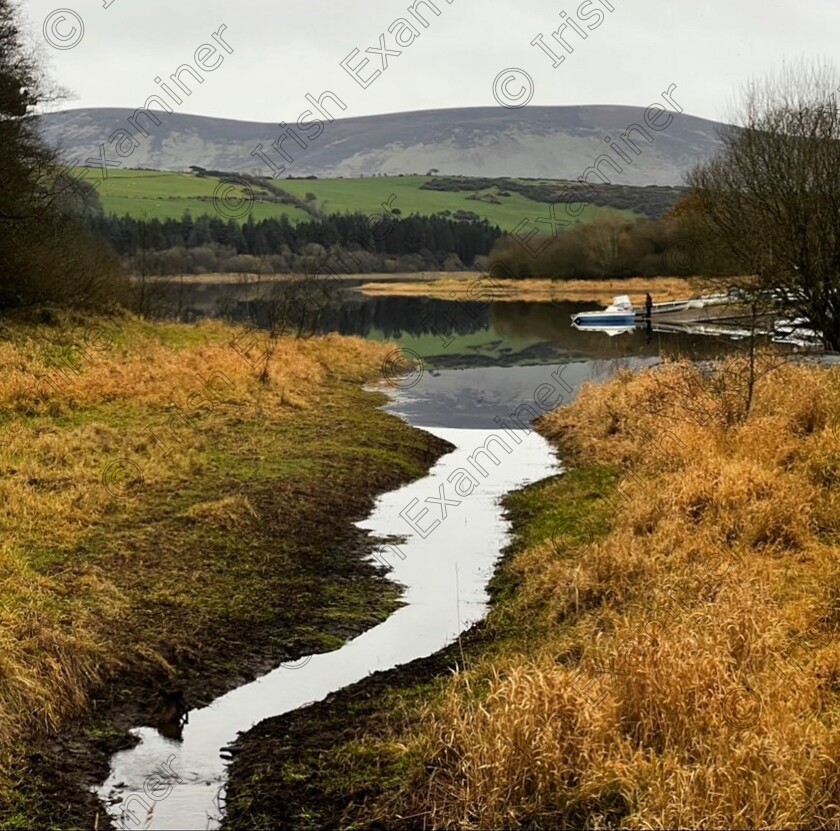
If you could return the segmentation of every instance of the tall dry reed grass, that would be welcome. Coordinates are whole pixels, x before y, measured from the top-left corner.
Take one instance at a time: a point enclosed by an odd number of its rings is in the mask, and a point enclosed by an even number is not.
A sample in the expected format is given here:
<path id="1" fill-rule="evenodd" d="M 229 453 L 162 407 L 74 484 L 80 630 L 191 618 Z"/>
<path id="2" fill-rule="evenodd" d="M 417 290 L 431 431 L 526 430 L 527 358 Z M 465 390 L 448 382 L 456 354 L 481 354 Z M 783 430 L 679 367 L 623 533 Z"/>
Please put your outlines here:
<path id="1" fill-rule="evenodd" d="M 521 587 L 503 613 L 527 633 L 456 677 L 402 739 L 427 772 L 396 797 L 385 798 L 376 808 L 378 816 L 411 816 L 414 824 L 437 828 L 840 828 L 840 405 L 840 370 L 784 365 L 759 379 L 751 414 L 731 417 L 737 390 L 688 364 L 673 364 L 642 374 L 622 374 L 603 386 L 586 386 L 572 406 L 548 414 L 540 428 L 582 465 L 619 465 L 621 497 L 611 494 L 612 530 L 581 557 L 567 558 L 549 538 L 517 554 L 508 568 Z M 685 390 L 704 391 L 712 408 L 704 424 L 686 404 Z M 668 452 L 654 451 L 653 436 Z"/>
<path id="2" fill-rule="evenodd" d="M 439 278 L 423 281 L 386 283 L 376 282 L 364 284 L 360 289 L 369 296 L 421 296 L 450 301 L 454 296 L 481 301 L 590 302 L 611 302 L 614 296 L 628 294 L 635 305 L 643 308 L 646 293 L 650 292 L 655 302 L 689 298 L 697 294 L 697 287 L 691 280 L 675 277 L 633 278 L 605 280 L 495 279 L 491 280 L 478 274 L 468 275 L 443 275 Z"/>
<path id="3" fill-rule="evenodd" d="M 155 633 L 139 632 L 134 654 L 119 653 L 113 636 L 124 629 L 133 606 L 120 584 L 130 574 L 137 551 L 125 550 L 119 575 L 98 562 L 96 549 L 80 560 L 67 556 L 100 531 L 132 524 L 146 496 L 164 500 L 189 485 L 196 475 L 213 476 L 220 437 L 234 435 L 244 422 L 273 426 L 295 419 L 300 409 L 322 400 L 328 385 L 374 376 L 389 348 L 355 339 L 328 337 L 310 340 L 281 339 L 271 362 L 268 384 L 258 382 L 259 373 L 230 344 L 241 332 L 216 321 L 193 327 L 150 324 L 125 315 L 114 320 L 114 334 L 81 362 L 75 354 L 72 371 L 60 358 L 84 344 L 85 333 L 100 320 L 68 319 L 61 325 L 4 326 L 0 343 L 0 507 L 0 748 L 7 748 L 26 735 L 53 732 L 85 707 L 93 689 L 127 663 L 164 661 L 154 650 Z M 203 390 L 202 380 L 216 373 L 224 375 L 223 394 L 191 412 L 192 427 L 175 420 L 176 439 L 164 427 L 176 407 L 190 411 L 190 396 Z M 125 459 L 142 472 L 142 486 L 127 495 L 103 482 L 103 472 L 113 459 Z M 0 759 L 0 792 L 9 781 L 8 759 Z M 265 448 L 245 447 L 257 468 Z M 168 436 L 169 452 L 156 443 L 154 435 Z M 230 502 L 216 506 L 215 515 L 230 513 Z M 36 379 L 49 377 L 56 383 L 38 386 Z"/>

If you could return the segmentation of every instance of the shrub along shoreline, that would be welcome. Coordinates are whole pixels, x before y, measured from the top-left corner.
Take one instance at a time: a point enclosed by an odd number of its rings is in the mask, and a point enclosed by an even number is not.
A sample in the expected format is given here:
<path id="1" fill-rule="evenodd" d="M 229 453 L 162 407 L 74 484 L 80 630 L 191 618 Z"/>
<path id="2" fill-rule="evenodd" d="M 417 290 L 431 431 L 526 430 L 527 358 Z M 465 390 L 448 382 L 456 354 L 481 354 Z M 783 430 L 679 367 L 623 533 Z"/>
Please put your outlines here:
<path id="1" fill-rule="evenodd" d="M 2 491 L 0 562 L 0 644 L 4 678 L 0 699 L 0 828 L 104 827 L 106 818 L 87 787 L 105 780 L 110 753 L 127 744 L 126 729 L 139 724 L 163 724 L 173 694 L 193 708 L 285 661 L 337 646 L 385 618 L 400 603 L 397 590 L 367 557 L 372 542 L 353 524 L 368 514 L 377 495 L 424 474 L 448 445 L 379 410 L 385 397 L 361 388 L 377 376 L 389 347 L 351 338 L 280 339 L 268 363 L 267 383 L 261 381 L 265 343 L 219 321 L 199 325 L 153 324 L 119 313 L 109 320 L 52 312 L 41 322 L 6 322 L 0 332 L 0 353 L 7 369 L 0 380 L 0 487 Z"/>
<path id="2" fill-rule="evenodd" d="M 840 822 L 840 611 L 840 369 L 781 365 L 759 379 L 749 413 L 739 379 L 725 372 L 703 373 L 689 364 L 668 364 L 640 375 L 623 374 L 602 386 L 587 386 L 572 405 L 545 416 L 538 427 L 577 468 L 508 498 L 515 538 L 495 578 L 495 599 L 488 620 L 459 647 L 354 687 L 313 708 L 266 722 L 244 737 L 231 771 L 229 828 L 324 827 L 590 827 L 829 828 Z"/>

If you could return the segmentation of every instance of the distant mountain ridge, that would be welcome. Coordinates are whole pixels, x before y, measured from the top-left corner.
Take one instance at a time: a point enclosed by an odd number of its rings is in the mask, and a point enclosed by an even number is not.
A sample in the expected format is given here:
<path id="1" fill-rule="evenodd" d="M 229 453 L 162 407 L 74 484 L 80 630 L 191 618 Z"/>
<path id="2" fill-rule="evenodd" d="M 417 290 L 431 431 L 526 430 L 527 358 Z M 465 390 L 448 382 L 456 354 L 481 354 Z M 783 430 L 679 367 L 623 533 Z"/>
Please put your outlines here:
<path id="1" fill-rule="evenodd" d="M 720 123 L 676 112 L 668 128 L 655 131 L 646 126 L 644 108 L 617 106 L 570 106 L 512 109 L 485 107 L 420 111 L 325 121 L 319 133 L 314 123 L 282 129 L 279 125 L 155 111 L 135 117 L 133 109 L 99 108 L 69 110 L 41 116 L 41 129 L 48 141 L 61 147 L 61 156 L 69 163 L 96 165 L 102 163 L 125 168 L 147 167 L 162 170 L 186 170 L 191 164 L 211 169 L 260 175 L 333 177 L 435 171 L 466 176 L 576 179 L 598 159 L 613 159 L 615 167 L 603 161 L 599 168 L 612 183 L 631 185 L 681 185 L 686 171 L 718 150 Z M 649 141 L 637 130 L 628 137 L 639 149 L 638 154 L 619 139 L 633 124 L 642 127 L 653 140 Z M 623 149 L 626 162 L 615 147 Z"/>

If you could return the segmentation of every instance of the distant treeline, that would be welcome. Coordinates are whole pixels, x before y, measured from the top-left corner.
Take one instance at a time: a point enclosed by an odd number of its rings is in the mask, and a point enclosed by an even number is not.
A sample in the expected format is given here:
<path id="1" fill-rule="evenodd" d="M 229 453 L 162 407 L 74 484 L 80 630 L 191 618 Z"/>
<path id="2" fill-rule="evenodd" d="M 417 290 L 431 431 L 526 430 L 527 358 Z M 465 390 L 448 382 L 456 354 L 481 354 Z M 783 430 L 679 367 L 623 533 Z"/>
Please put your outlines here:
<path id="1" fill-rule="evenodd" d="M 132 272 L 147 274 L 161 274 L 271 271 L 277 273 L 305 272 L 315 268 L 327 252 L 353 252 L 346 260 L 356 272 L 390 272 L 432 270 L 458 270 L 470 267 L 477 256 L 487 255 L 502 235 L 500 228 L 485 221 L 461 222 L 438 216 L 417 216 L 399 217 L 393 214 L 335 214 L 294 224 L 284 216 L 245 223 L 208 216 L 193 217 L 187 213 L 181 220 L 145 220 L 92 213 L 86 219 L 90 230 L 107 241 Z"/>
<path id="2" fill-rule="evenodd" d="M 498 197 L 488 194 L 476 198 L 496 204 L 501 204 L 501 199 L 515 193 L 532 200 L 544 203 L 556 203 L 578 193 L 580 202 L 601 207 L 609 207 L 619 210 L 629 210 L 652 219 L 660 219 L 688 193 L 685 188 L 670 186 L 635 186 L 612 184 L 553 181 L 544 182 L 504 178 L 485 178 L 449 176 L 433 178 L 422 185 L 420 189 L 447 192 L 478 192 L 493 188 L 498 190 Z"/>
<path id="3" fill-rule="evenodd" d="M 316 273 L 328 258 L 341 262 L 347 273 L 388 273 L 465 270 L 488 258 L 505 266 L 508 274 L 517 278 L 592 279 L 668 275 L 735 275 L 740 270 L 677 209 L 659 220 L 606 217 L 560 229 L 554 237 L 530 236 L 526 227 L 515 237 L 484 221 L 464 222 L 438 215 L 401 217 L 394 214 L 335 214 L 294 224 L 286 216 L 243 223 L 214 216 L 193 217 L 187 213 L 182 219 L 144 220 L 89 212 L 85 219 L 89 231 L 108 242 L 129 272 L 144 275 L 227 273 Z"/>
<path id="4" fill-rule="evenodd" d="M 719 243 L 712 240 L 678 212 L 673 212 L 660 221 L 646 220 L 599 219 L 560 230 L 554 237 L 520 234 L 518 239 L 511 235 L 500 240 L 492 253 L 492 259 L 503 264 L 511 275 L 519 278 L 544 277 L 559 279 L 603 279 L 642 276 L 738 275 L 742 271 L 722 249 Z"/>

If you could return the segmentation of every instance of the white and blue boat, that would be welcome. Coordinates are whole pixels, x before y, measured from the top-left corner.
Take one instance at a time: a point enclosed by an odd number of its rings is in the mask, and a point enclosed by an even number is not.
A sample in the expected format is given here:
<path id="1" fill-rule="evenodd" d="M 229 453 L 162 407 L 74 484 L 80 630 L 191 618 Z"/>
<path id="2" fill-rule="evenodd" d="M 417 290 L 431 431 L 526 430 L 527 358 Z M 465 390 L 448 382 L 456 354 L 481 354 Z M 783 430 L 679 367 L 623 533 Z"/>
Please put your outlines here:
<path id="1" fill-rule="evenodd" d="M 614 297 L 613 303 L 605 309 L 588 312 L 580 312 L 571 316 L 573 324 L 580 328 L 622 328 L 635 326 L 636 314 L 628 295 Z"/>

